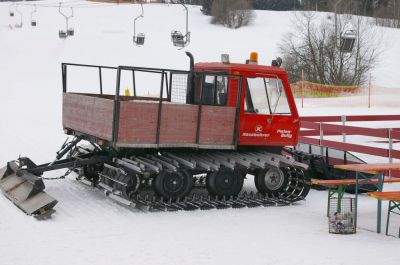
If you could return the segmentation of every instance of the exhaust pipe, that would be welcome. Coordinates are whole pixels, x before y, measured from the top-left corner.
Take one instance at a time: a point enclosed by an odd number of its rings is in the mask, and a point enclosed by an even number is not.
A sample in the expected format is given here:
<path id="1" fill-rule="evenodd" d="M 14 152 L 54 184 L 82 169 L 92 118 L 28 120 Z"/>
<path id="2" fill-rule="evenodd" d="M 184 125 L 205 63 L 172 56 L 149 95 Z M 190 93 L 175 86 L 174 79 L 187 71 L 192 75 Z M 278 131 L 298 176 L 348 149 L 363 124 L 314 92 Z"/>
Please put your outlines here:
<path id="1" fill-rule="evenodd" d="M 194 58 L 192 54 L 190 52 L 186 51 L 186 55 L 190 58 L 190 72 L 191 72 L 188 78 L 188 83 L 186 100 L 186 104 L 193 104 L 194 102 L 194 85 L 195 87 L 194 80 Z"/>

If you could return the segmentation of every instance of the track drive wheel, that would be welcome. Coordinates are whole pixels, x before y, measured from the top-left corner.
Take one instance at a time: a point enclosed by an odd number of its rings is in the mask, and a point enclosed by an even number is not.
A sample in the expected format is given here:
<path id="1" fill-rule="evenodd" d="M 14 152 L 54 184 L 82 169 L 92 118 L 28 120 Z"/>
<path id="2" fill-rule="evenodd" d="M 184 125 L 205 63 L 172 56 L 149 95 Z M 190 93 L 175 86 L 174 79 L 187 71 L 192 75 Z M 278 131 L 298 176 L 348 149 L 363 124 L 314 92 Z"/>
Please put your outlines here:
<path id="1" fill-rule="evenodd" d="M 104 168 L 103 164 L 96 164 L 94 165 L 87 165 L 83 167 L 83 171 L 85 178 L 94 183 L 97 183 L 99 179 L 99 173 L 102 172 L 103 168 Z"/>
<path id="2" fill-rule="evenodd" d="M 175 200 L 183 197 L 187 195 L 191 191 L 193 184 L 193 175 L 188 172 L 189 171 L 181 170 L 176 172 L 168 171 L 163 171 L 156 176 L 153 185 L 154 190 L 156 194 L 166 199 L 170 199 Z"/>
<path id="3" fill-rule="evenodd" d="M 120 174 L 115 177 L 117 181 L 113 183 L 113 188 L 121 192 L 121 196 L 126 199 L 130 200 L 137 191 L 139 187 L 140 183 L 140 178 L 135 174 L 131 174 L 127 173 L 129 174 Z"/>
<path id="4" fill-rule="evenodd" d="M 287 185 L 288 181 L 288 177 L 281 169 L 277 168 L 268 168 L 270 169 L 259 170 L 255 175 L 255 185 L 258 191 L 262 194 L 266 194 L 275 196 L 279 196 L 280 193 L 284 190 Z"/>
<path id="5" fill-rule="evenodd" d="M 231 196 L 235 196 L 239 194 L 242 189 L 244 181 L 245 176 L 245 172 L 238 170 L 233 170 L 226 168 L 222 168 L 219 170 L 214 172 L 208 173 L 206 181 L 206 186 L 208 191 L 211 195 L 216 196 L 229 198 Z"/>

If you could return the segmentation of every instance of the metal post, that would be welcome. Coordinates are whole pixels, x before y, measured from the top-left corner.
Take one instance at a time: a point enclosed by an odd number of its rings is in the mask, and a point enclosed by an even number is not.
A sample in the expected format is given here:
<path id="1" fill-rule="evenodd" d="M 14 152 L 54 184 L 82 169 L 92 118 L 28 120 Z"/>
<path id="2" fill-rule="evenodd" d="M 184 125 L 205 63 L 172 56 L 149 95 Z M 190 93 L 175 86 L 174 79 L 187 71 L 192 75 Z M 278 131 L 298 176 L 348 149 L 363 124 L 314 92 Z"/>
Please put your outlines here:
<path id="1" fill-rule="evenodd" d="M 67 91 L 67 65 L 63 63 L 62 64 L 62 81 L 63 89 L 63 93 L 66 93 Z"/>
<path id="2" fill-rule="evenodd" d="M 302 77 L 301 84 L 301 105 L 303 109 L 304 107 L 304 71 L 302 68 L 301 77 L 302 75 L 301 79 Z"/>
<path id="3" fill-rule="evenodd" d="M 382 202 L 379 198 L 378 200 L 377 207 L 377 233 L 381 233 L 381 222 Z M 379 192 L 382 191 L 383 187 L 383 174 L 385 173 L 381 172 L 383 173 L 379 173 L 378 178 L 378 190 Z"/>
<path id="4" fill-rule="evenodd" d="M 388 153 L 389 159 L 389 163 L 393 163 L 392 153 L 393 147 L 392 131 L 394 129 L 390 128 L 388 130 L 388 137 L 389 151 L 389 155 Z"/>
<path id="5" fill-rule="evenodd" d="M 368 108 L 372 107 L 371 106 L 371 73 L 369 74 L 369 78 L 368 93 Z"/>
<path id="6" fill-rule="evenodd" d="M 346 115 L 343 115 L 341 116 L 342 126 L 344 126 L 346 125 Z M 343 142 L 346 143 L 346 133 L 342 133 L 343 138 Z"/>
<path id="7" fill-rule="evenodd" d="M 113 120 L 112 139 L 114 147 L 115 147 L 118 139 L 119 121 L 119 113 L 120 103 L 119 105 L 120 95 L 119 97 L 120 90 L 121 72 L 122 68 L 119 66 L 117 70 L 117 79 L 116 90 L 114 100 Z"/>
<path id="8" fill-rule="evenodd" d="M 134 97 L 138 96 L 136 94 L 136 83 L 135 74 L 135 70 L 132 70 L 132 75 L 133 89 L 133 95 Z"/>
<path id="9" fill-rule="evenodd" d="M 103 68 L 99 67 L 99 78 L 100 92 L 101 96 L 103 94 L 103 90 L 102 79 L 102 69 Z"/>
<path id="10" fill-rule="evenodd" d="M 388 130 L 388 144 L 389 149 L 388 153 L 389 159 L 389 163 L 393 163 L 393 159 L 392 154 L 393 147 L 392 130 L 394 129 L 390 128 Z M 389 176 L 391 176 L 391 172 L 389 169 Z"/>
<path id="11" fill-rule="evenodd" d="M 355 228 L 357 228 L 357 219 L 358 203 L 358 191 L 359 187 L 358 183 L 359 177 L 359 173 L 360 172 L 356 171 L 356 177 L 355 194 L 355 216 L 354 214 L 355 218 L 354 223 L 355 224 Z"/>
<path id="12" fill-rule="evenodd" d="M 234 131 L 233 144 L 235 147 L 235 149 L 237 149 L 239 134 L 239 123 L 240 109 L 242 94 L 242 77 L 240 77 L 238 82 L 239 82 L 238 90 L 238 94 L 236 100 L 237 100 L 236 104 L 235 123 Z"/>
<path id="13" fill-rule="evenodd" d="M 322 122 L 319 123 L 320 135 L 320 140 L 319 144 L 321 149 L 320 152 L 321 150 L 321 156 L 322 156 L 324 155 L 322 143 L 323 141 L 323 135 Z"/>
<path id="14" fill-rule="evenodd" d="M 199 99 L 198 114 L 197 121 L 196 138 L 196 144 L 199 145 L 200 141 L 200 128 L 201 124 L 202 110 L 203 92 L 203 88 L 204 80 L 205 77 L 203 73 L 201 77 L 200 92 Z"/>
<path id="15" fill-rule="evenodd" d="M 159 101 L 158 114 L 157 124 L 156 139 L 156 144 L 159 145 L 161 128 L 162 109 L 163 99 L 164 75 L 164 69 L 161 74 L 160 97 Z"/>
<path id="16" fill-rule="evenodd" d="M 388 211 L 387 216 L 386 228 L 385 235 L 388 235 L 388 230 L 390 217 L 391 205 L 392 201 L 389 201 Z"/>

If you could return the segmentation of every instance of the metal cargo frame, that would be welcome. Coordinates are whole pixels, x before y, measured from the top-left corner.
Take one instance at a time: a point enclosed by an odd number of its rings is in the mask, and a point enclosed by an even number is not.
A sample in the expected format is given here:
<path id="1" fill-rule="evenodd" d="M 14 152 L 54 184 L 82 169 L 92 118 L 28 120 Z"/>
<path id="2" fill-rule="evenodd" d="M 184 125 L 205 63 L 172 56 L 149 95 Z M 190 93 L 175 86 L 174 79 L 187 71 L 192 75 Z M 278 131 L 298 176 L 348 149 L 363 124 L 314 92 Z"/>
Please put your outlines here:
<path id="1" fill-rule="evenodd" d="M 115 148 L 170 148 L 185 147 L 197 149 L 215 149 L 236 150 L 238 143 L 239 117 L 242 98 L 242 76 L 228 74 L 224 72 L 199 72 L 169 69 L 123 66 L 113 67 L 96 65 L 80 64 L 62 63 L 62 88 L 63 94 L 68 94 L 67 71 L 69 67 L 76 67 L 97 68 L 99 81 L 99 94 L 79 93 L 70 93 L 79 95 L 94 96 L 111 99 L 113 96 L 112 130 L 111 139 L 106 142 Z M 202 87 L 205 75 L 220 75 L 227 76 L 228 80 L 235 78 L 239 79 L 238 86 L 234 118 L 234 122 L 232 138 L 232 143 L 228 145 L 208 144 L 200 144 L 200 134 L 202 118 L 202 114 L 204 106 L 211 106 L 202 103 L 200 99 L 198 104 L 180 104 L 181 106 L 190 105 L 198 106 L 195 142 L 186 144 L 166 144 L 160 143 L 161 125 L 162 111 L 164 106 L 164 102 L 171 102 L 172 77 L 176 74 L 180 74 L 187 75 L 187 89 L 194 89 L 194 80 L 195 76 L 201 76 L 200 93 L 199 98 L 203 99 L 203 91 Z M 156 130 L 156 140 L 154 144 L 127 144 L 118 142 L 118 133 L 120 129 L 120 121 L 121 101 L 132 100 L 150 100 L 158 103 Z M 135 77 L 135 72 L 141 72 L 161 74 L 160 90 L 160 95 L 158 98 L 154 97 L 139 97 L 136 90 Z M 116 70 L 117 73 L 115 95 L 105 95 L 103 92 L 103 69 Z M 121 87 L 121 71 L 131 71 L 133 84 L 133 96 L 129 97 L 120 95 Z M 90 140 L 105 140 L 90 134 L 82 132 L 73 128 L 65 128 L 76 135 L 81 135 Z M 226 108 L 230 106 L 220 106 L 210 105 L 219 108 Z M 163 97 L 165 91 L 167 96 Z M 228 90 L 229 88 L 229 81 L 228 82 Z"/>

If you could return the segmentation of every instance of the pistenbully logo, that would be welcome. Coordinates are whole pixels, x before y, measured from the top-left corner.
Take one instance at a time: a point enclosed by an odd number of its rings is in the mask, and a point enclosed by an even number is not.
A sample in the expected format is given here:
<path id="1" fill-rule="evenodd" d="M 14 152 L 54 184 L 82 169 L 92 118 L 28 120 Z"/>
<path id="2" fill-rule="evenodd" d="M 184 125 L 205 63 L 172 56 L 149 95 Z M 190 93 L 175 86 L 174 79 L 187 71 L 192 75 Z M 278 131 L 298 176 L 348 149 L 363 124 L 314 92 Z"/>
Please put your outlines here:
<path id="1" fill-rule="evenodd" d="M 263 129 L 262 125 L 256 125 L 255 128 L 255 132 L 258 133 L 262 133 Z"/>

